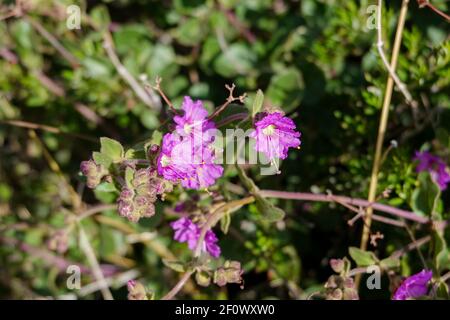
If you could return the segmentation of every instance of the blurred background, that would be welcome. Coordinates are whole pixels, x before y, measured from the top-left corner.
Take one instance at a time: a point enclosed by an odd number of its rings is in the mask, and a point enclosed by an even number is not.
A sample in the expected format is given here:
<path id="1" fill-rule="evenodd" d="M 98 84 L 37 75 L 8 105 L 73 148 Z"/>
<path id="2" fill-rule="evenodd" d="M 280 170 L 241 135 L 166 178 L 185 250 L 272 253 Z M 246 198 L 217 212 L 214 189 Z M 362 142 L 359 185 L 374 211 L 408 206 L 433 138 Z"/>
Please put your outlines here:
<path id="1" fill-rule="evenodd" d="M 264 91 L 266 104 L 281 107 L 296 123 L 302 134 L 302 150 L 294 152 L 283 162 L 281 175 L 267 177 L 254 175 L 260 188 L 293 191 L 332 193 L 366 198 L 380 111 L 387 73 L 377 53 L 373 1 L 301 0 L 207 0 L 152 0 L 84 1 L 44 0 L 22 1 L 23 11 L 17 12 L 14 1 L 1 0 L 0 10 L 0 299 L 56 298 L 101 299 L 102 295 L 91 269 L 93 254 L 108 281 L 114 298 L 126 299 L 126 281 L 137 279 L 160 297 L 173 286 L 177 273 L 163 264 L 162 259 L 188 259 L 190 253 L 184 245 L 172 242 L 172 232 L 167 222 L 181 196 L 174 196 L 158 203 L 156 216 L 134 224 L 119 216 L 115 208 L 116 193 L 100 188 L 94 191 L 87 189 L 78 166 L 99 148 L 99 136 L 112 137 L 127 147 L 147 140 L 168 116 L 158 94 L 139 91 L 142 74 L 151 82 L 159 75 L 165 92 L 178 108 L 185 94 L 203 100 L 209 109 L 222 103 L 228 94 L 223 85 L 236 83 L 236 93 L 248 92 L 250 105 L 257 88 Z M 361 224 L 350 227 L 346 224 L 354 213 L 337 205 L 280 200 L 277 204 L 287 212 L 286 220 L 275 227 L 259 223 L 255 207 L 249 205 L 233 216 L 228 234 L 219 236 L 224 258 L 241 261 L 245 270 L 243 291 L 237 286 L 200 288 L 191 280 L 179 296 L 190 299 L 211 299 L 304 298 L 321 289 L 330 274 L 329 259 L 347 255 L 348 246 L 359 246 Z M 412 193 L 417 187 L 417 178 L 411 159 L 415 151 L 426 145 L 448 159 L 450 143 L 449 65 L 450 57 L 449 24 L 439 16 L 411 0 L 398 65 L 398 74 L 418 102 L 418 107 L 413 109 L 405 103 L 401 93 L 394 91 L 386 141 L 396 140 L 398 146 L 390 151 L 382 167 L 379 190 L 392 189 L 387 204 L 411 210 Z M 384 233 L 384 238 L 375 249 L 381 257 L 411 242 L 408 234 L 391 226 L 375 224 L 374 229 Z M 389 1 L 384 8 L 382 25 L 386 52 L 390 53 L 401 1 Z M 75 208 L 99 207 L 101 212 L 83 218 L 83 235 L 74 226 Z M 401 270 L 406 274 L 422 267 L 417 252 L 402 257 Z M 81 290 L 72 290 L 67 285 L 69 265 L 81 267 Z M 384 289 L 361 293 L 362 298 L 390 298 L 389 289 L 383 284 Z M 450 9 L 448 1 L 437 0 L 431 2 L 445 13 Z M 447 190 L 443 195 L 445 214 L 450 203 Z M 197 201 L 190 192 L 183 199 Z M 77 29 L 77 7 L 82 15 Z"/>

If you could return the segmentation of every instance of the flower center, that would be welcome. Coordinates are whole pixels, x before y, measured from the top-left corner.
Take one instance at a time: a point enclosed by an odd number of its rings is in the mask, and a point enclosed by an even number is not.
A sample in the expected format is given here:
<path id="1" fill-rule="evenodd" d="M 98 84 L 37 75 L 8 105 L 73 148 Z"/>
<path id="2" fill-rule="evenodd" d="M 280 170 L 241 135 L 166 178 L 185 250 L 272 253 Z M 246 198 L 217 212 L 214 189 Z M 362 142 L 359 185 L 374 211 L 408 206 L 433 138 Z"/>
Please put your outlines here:
<path id="1" fill-rule="evenodd" d="M 192 130 L 192 126 L 188 124 L 185 124 L 183 129 L 186 134 L 190 134 Z"/>
<path id="2" fill-rule="evenodd" d="M 269 136 L 273 134 L 275 130 L 276 127 L 274 125 L 270 125 L 266 127 L 261 131 L 266 135 Z"/>
<path id="3" fill-rule="evenodd" d="M 170 158 L 165 155 L 164 154 L 161 158 L 160 162 L 161 162 L 162 167 L 166 167 L 166 166 L 170 165 L 171 160 L 170 159 Z"/>

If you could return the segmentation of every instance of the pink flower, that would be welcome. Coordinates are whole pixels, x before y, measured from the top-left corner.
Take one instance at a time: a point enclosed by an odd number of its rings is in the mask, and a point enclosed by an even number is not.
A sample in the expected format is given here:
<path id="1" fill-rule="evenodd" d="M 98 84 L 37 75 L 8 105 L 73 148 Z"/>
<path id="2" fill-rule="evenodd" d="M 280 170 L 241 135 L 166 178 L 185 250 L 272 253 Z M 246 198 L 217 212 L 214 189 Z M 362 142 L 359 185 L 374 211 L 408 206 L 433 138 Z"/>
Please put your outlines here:
<path id="1" fill-rule="evenodd" d="M 182 243 L 186 242 L 190 250 L 194 251 L 201 233 L 201 228 L 200 228 L 188 218 L 183 217 L 170 224 L 175 232 L 174 236 L 174 240 Z M 202 252 L 208 252 L 211 256 L 216 258 L 220 256 L 221 250 L 219 246 L 217 245 L 218 239 L 212 230 L 208 230 L 205 235 L 204 240 L 202 244 Z"/>
<path id="2" fill-rule="evenodd" d="M 223 167 L 215 163 L 215 153 L 212 144 L 214 140 L 215 124 L 207 119 L 208 113 L 203 106 L 202 102 L 198 100 L 194 102 L 190 97 L 185 97 L 182 107 L 184 114 L 183 116 L 175 116 L 176 132 L 166 134 L 163 138 L 161 151 L 157 161 L 158 165 L 158 173 L 171 182 L 180 182 L 183 187 L 193 189 L 199 189 L 206 188 L 214 184 L 218 178 L 222 176 L 223 172 Z"/>
<path id="3" fill-rule="evenodd" d="M 177 182 L 180 180 L 184 180 L 193 175 L 192 160 L 192 147 L 190 141 L 183 141 L 179 135 L 175 133 L 166 133 L 163 138 L 161 151 L 157 161 L 157 165 L 158 173 L 171 182 Z"/>
<path id="4" fill-rule="evenodd" d="M 447 184 L 450 183 L 450 175 L 447 170 L 445 162 L 440 158 L 431 154 L 431 153 L 425 151 L 421 152 L 416 151 L 415 155 L 414 160 L 419 161 L 419 163 L 416 168 L 416 172 L 428 171 L 432 178 L 434 182 L 438 184 L 441 190 L 445 190 L 447 188 Z"/>
<path id="5" fill-rule="evenodd" d="M 181 183 L 183 187 L 194 189 L 199 189 L 206 188 L 214 184 L 218 178 L 222 177 L 223 171 L 223 167 L 214 163 L 215 159 L 214 150 L 209 146 L 205 146 L 201 145 L 193 147 L 193 152 L 192 156 L 193 162 L 191 166 L 192 171 L 187 179 L 182 180 Z"/>
<path id="6" fill-rule="evenodd" d="M 392 300 L 406 300 L 410 298 L 417 298 L 426 295 L 428 292 L 428 284 L 432 277 L 432 271 L 428 270 L 422 270 L 421 272 L 411 276 L 405 279 L 400 286 L 396 291 L 393 296 Z"/>
<path id="7" fill-rule="evenodd" d="M 184 112 L 183 116 L 175 116 L 174 121 L 176 124 L 176 131 L 180 136 L 185 137 L 190 137 L 194 138 L 195 144 L 207 143 L 212 141 L 211 130 L 215 128 L 215 124 L 207 119 L 208 115 L 208 111 L 204 107 L 202 101 L 198 100 L 194 102 L 189 96 L 185 96 L 183 103 L 181 108 Z"/>
<path id="8" fill-rule="evenodd" d="M 301 143 L 300 139 L 301 134 L 299 132 L 295 131 L 296 127 L 292 119 L 284 116 L 279 112 L 275 112 L 273 113 L 267 114 L 260 120 L 255 123 L 255 131 L 250 134 L 250 136 L 256 139 L 255 151 L 256 150 L 264 153 L 271 162 L 276 158 L 286 159 L 289 147 L 298 147 Z"/>

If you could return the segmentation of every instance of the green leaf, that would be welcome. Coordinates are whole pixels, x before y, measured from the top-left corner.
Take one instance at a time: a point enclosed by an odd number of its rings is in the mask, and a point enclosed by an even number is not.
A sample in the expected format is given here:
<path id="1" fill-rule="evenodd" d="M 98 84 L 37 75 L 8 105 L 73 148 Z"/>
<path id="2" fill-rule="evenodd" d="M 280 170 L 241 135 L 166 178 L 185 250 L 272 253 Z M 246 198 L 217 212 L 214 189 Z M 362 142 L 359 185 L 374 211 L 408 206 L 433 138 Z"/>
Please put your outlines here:
<path id="1" fill-rule="evenodd" d="M 125 159 L 131 160 L 134 159 L 135 154 L 135 150 L 133 149 L 128 149 L 125 154 L 125 156 L 124 154 Z"/>
<path id="2" fill-rule="evenodd" d="M 100 165 L 101 165 L 107 169 L 109 168 L 112 163 L 112 160 L 109 156 L 99 152 L 93 152 L 93 158 L 96 163 Z"/>
<path id="3" fill-rule="evenodd" d="M 293 68 L 289 68 L 280 73 L 273 76 L 271 80 L 270 84 L 266 92 L 266 95 L 269 100 L 271 104 L 281 107 L 285 112 L 289 112 L 296 108 L 299 104 L 303 96 L 303 91 L 304 85 L 302 77 L 300 73 L 297 69 Z"/>
<path id="4" fill-rule="evenodd" d="M 441 281 L 440 281 L 437 287 L 436 292 L 436 296 L 441 299 L 450 300 L 449 289 L 446 283 Z"/>
<path id="5" fill-rule="evenodd" d="M 124 155 L 124 150 L 121 144 L 117 141 L 113 139 L 105 137 L 101 137 L 100 140 L 101 147 L 100 152 L 103 154 L 108 156 L 112 161 L 113 162 L 119 162 L 123 159 Z"/>
<path id="6" fill-rule="evenodd" d="M 94 24 L 97 29 L 106 29 L 110 25 L 111 21 L 107 7 L 103 5 L 98 5 L 93 8 L 90 13 L 91 22 Z"/>
<path id="7" fill-rule="evenodd" d="M 177 272 L 181 273 L 186 272 L 186 268 L 184 264 L 182 262 L 178 261 L 170 261 L 166 259 L 161 260 L 163 261 L 164 265 L 168 267 Z"/>
<path id="8" fill-rule="evenodd" d="M 128 166 L 127 166 L 125 170 L 125 181 L 128 187 L 131 188 L 132 186 L 132 181 L 134 177 L 135 170 L 132 168 Z"/>
<path id="9" fill-rule="evenodd" d="M 414 190 L 411 199 L 411 206 L 414 212 L 422 216 L 435 216 L 439 207 L 440 190 L 438 186 L 432 179 L 428 172 L 421 172 L 418 178 L 419 182 L 419 186 Z"/>
<path id="10" fill-rule="evenodd" d="M 256 59 L 254 52 L 244 45 L 236 43 L 231 45 L 222 53 L 219 56 L 214 62 L 214 68 L 216 72 L 225 77 L 231 77 L 236 76 L 242 74 L 246 74 L 250 72 L 252 68 L 253 64 Z"/>
<path id="11" fill-rule="evenodd" d="M 195 279 L 197 284 L 204 287 L 208 287 L 210 285 L 211 281 L 211 275 L 207 272 L 202 270 L 198 270 L 195 275 Z"/>
<path id="12" fill-rule="evenodd" d="M 439 272 L 443 269 L 444 269 L 448 268 L 449 260 L 449 251 L 442 231 L 437 231 L 435 232 L 434 232 L 432 244 L 433 250 L 434 266 L 437 270 Z"/>
<path id="13" fill-rule="evenodd" d="M 196 18 L 192 18 L 184 22 L 176 29 L 175 36 L 180 43 L 187 46 L 193 46 L 197 44 L 202 40 L 205 29 L 201 20 Z"/>
<path id="14" fill-rule="evenodd" d="M 228 233 L 229 228 L 231 221 L 231 216 L 229 212 L 228 212 L 221 218 L 220 223 L 220 227 L 223 233 L 226 234 Z"/>
<path id="15" fill-rule="evenodd" d="M 253 194 L 255 198 L 256 207 L 261 214 L 263 218 L 269 222 L 274 222 L 282 220 L 285 216 L 285 212 L 281 209 L 277 207 L 265 198 L 258 194 L 259 190 L 251 178 L 248 177 L 245 172 L 240 166 L 236 164 L 237 171 L 243 185 L 247 188 L 249 192 Z"/>
<path id="16" fill-rule="evenodd" d="M 389 258 L 382 259 L 380 262 L 380 267 L 384 269 L 388 269 L 400 267 L 400 261 L 398 258 L 392 257 L 387 257 Z"/>
<path id="17" fill-rule="evenodd" d="M 257 194 L 256 193 L 255 198 L 256 206 L 261 214 L 263 218 L 269 222 L 275 222 L 279 221 L 283 219 L 285 215 L 285 212 L 281 209 L 277 207 L 268 200 Z"/>
<path id="18" fill-rule="evenodd" d="M 257 92 L 256 96 L 255 96 L 252 108 L 252 117 L 256 117 L 254 116 L 261 111 L 263 105 L 264 97 L 263 91 L 259 89 Z"/>
<path id="19" fill-rule="evenodd" d="M 349 253 L 352 258 L 356 263 L 357 265 L 362 267 L 376 264 L 378 260 L 374 254 L 374 253 L 369 251 L 365 251 L 355 247 L 350 247 L 349 249 Z"/>
<path id="20" fill-rule="evenodd" d="M 110 182 L 102 182 L 96 187 L 96 191 L 110 193 L 110 192 L 114 192 L 118 191 L 114 183 Z"/>
<path id="21" fill-rule="evenodd" d="M 162 136 L 163 136 L 161 132 L 162 131 L 156 130 L 152 133 L 151 142 L 153 144 L 160 145 L 162 140 Z"/>

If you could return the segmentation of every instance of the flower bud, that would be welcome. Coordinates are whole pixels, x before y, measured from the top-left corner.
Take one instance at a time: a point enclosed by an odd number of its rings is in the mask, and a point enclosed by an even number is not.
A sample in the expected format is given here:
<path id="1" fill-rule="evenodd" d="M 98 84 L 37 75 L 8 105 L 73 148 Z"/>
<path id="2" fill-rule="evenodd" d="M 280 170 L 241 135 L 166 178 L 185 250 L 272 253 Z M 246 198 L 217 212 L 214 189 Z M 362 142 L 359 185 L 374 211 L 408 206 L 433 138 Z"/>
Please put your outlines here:
<path id="1" fill-rule="evenodd" d="M 127 284 L 128 294 L 128 300 L 148 300 L 147 294 L 144 286 L 140 283 L 134 280 L 130 280 Z"/>
<path id="2" fill-rule="evenodd" d="M 155 207 L 153 203 L 150 203 L 145 209 L 142 214 L 142 217 L 146 217 L 148 218 L 152 217 L 155 213 Z"/>
<path id="3" fill-rule="evenodd" d="M 338 288 L 338 289 L 333 290 L 327 297 L 327 300 L 342 300 L 343 294 L 342 290 Z"/>
<path id="4" fill-rule="evenodd" d="M 95 188 L 99 183 L 100 185 L 101 180 L 104 176 L 108 174 L 107 170 L 102 166 L 101 165 L 97 165 L 93 160 L 90 160 L 86 161 L 82 161 L 80 165 L 80 170 L 85 177 L 86 175 L 87 182 L 87 186 L 90 188 Z"/>
<path id="5" fill-rule="evenodd" d="M 195 275 L 195 279 L 198 285 L 205 287 L 207 287 L 210 285 L 211 281 L 211 277 L 209 273 L 203 270 L 198 270 Z"/>
<path id="6" fill-rule="evenodd" d="M 242 271 L 240 262 L 236 261 L 226 261 L 223 267 L 218 268 L 214 274 L 214 283 L 220 286 L 223 286 L 228 283 L 241 283 L 242 279 L 243 269 Z"/>
<path id="7" fill-rule="evenodd" d="M 136 188 L 141 185 L 146 184 L 149 182 L 151 176 L 150 171 L 149 169 L 140 169 L 135 172 L 133 181 L 132 182 L 133 186 Z"/>
<path id="8" fill-rule="evenodd" d="M 124 187 L 121 192 L 120 195 L 120 199 L 124 201 L 129 201 L 133 199 L 134 195 L 134 191 L 128 188 Z"/>
<path id="9" fill-rule="evenodd" d="M 121 216 L 129 218 L 132 214 L 134 209 L 133 205 L 131 201 L 119 200 L 118 203 L 118 211 Z"/>
<path id="10" fill-rule="evenodd" d="M 226 277 L 226 273 L 225 269 L 221 268 L 219 268 L 214 272 L 214 276 L 213 279 L 214 283 L 221 287 L 226 285 L 227 283 Z"/>
<path id="11" fill-rule="evenodd" d="M 343 299 L 346 300 L 359 300 L 359 296 L 357 290 L 352 288 L 352 289 L 347 288 L 343 290 Z"/>
<path id="12" fill-rule="evenodd" d="M 337 273 L 341 273 L 344 269 L 344 261 L 341 259 L 331 259 L 330 261 L 330 265 L 334 272 L 335 271 Z"/>

